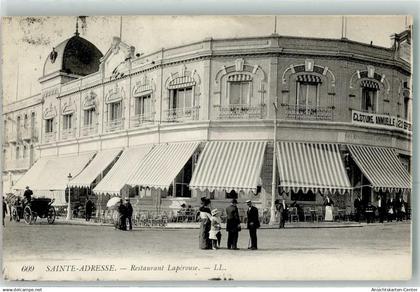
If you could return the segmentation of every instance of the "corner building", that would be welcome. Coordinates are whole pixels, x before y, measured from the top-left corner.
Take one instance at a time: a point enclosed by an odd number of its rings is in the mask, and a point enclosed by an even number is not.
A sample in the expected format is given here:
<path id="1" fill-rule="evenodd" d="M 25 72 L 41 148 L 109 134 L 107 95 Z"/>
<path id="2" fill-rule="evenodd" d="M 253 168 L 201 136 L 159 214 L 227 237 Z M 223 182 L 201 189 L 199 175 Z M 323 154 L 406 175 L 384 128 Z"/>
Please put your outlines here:
<path id="1" fill-rule="evenodd" d="M 214 207 L 225 207 L 230 198 L 237 197 L 241 203 L 250 198 L 263 210 L 271 207 L 272 187 L 276 186 L 276 198 L 283 194 L 289 203 L 296 201 L 303 206 L 320 206 L 328 193 L 339 208 L 351 211 L 355 194 L 360 193 L 365 201 L 376 202 L 378 193 L 392 198 L 401 195 L 409 202 L 411 187 L 411 69 L 410 64 L 411 30 L 393 35 L 393 44 L 389 49 L 344 39 L 325 39 L 279 36 L 225 39 L 209 39 L 144 55 L 136 54 L 135 48 L 114 37 L 108 51 L 103 55 L 92 43 L 76 34 L 58 45 L 47 55 L 41 77 L 42 91 L 38 94 L 4 106 L 3 177 L 3 192 L 21 192 L 28 184 L 36 194 L 55 198 L 55 205 L 67 205 L 67 190 L 70 186 L 72 206 L 83 205 L 86 195 L 93 194 L 103 209 L 111 196 L 129 196 L 136 209 L 178 210 L 182 203 L 198 207 L 201 196 L 211 197 Z M 273 185 L 273 154 L 276 160 L 276 181 Z M 277 118 L 276 149 L 274 154 L 274 122 Z"/>

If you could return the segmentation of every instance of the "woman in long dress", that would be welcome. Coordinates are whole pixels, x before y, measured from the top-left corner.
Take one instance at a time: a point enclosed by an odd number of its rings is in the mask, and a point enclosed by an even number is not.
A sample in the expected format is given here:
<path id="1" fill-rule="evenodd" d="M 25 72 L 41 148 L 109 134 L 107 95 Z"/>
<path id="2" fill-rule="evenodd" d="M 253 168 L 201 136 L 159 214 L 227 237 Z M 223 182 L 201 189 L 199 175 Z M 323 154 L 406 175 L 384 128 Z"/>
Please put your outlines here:
<path id="1" fill-rule="evenodd" d="M 209 207 L 210 203 L 210 199 L 204 197 L 200 199 L 202 205 L 199 210 L 200 212 L 200 228 L 199 241 L 199 245 L 200 249 L 210 249 L 211 247 L 211 242 L 209 238 L 209 233 L 211 226 L 211 220 L 210 222 L 211 214 L 211 210 Z"/>
<path id="2" fill-rule="evenodd" d="M 324 221 L 333 221 L 333 219 L 332 208 L 334 203 L 333 202 L 329 197 L 328 195 L 327 195 L 324 202 L 325 208 L 325 216 Z"/>

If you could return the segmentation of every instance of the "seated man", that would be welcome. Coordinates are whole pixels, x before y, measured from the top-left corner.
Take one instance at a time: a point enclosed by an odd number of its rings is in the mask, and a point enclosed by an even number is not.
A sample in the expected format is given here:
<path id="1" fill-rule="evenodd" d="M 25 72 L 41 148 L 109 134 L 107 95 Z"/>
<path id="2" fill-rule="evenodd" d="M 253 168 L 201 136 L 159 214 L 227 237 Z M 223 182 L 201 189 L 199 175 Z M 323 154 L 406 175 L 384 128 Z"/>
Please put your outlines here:
<path id="1" fill-rule="evenodd" d="M 33 193 L 32 190 L 30 190 L 29 186 L 26 186 L 26 188 L 24 192 L 24 194 L 23 207 L 24 207 L 30 203 L 31 202 Z"/>

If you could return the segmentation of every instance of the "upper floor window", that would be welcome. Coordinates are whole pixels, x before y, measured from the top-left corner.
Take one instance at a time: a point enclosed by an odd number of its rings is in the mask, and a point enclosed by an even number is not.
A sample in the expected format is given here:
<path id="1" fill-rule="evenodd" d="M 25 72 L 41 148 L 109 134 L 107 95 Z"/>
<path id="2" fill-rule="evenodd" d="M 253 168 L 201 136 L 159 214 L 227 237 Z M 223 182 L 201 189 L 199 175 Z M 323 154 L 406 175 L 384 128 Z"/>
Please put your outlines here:
<path id="1" fill-rule="evenodd" d="M 300 75 L 297 77 L 296 100 L 296 105 L 302 108 L 306 109 L 317 107 L 319 106 L 319 87 L 321 83 L 321 78 L 315 75 L 305 74 L 307 75 Z"/>
<path id="2" fill-rule="evenodd" d="M 410 108 L 410 98 L 405 97 L 404 100 L 404 119 L 409 120 Z"/>
<path id="3" fill-rule="evenodd" d="M 72 122 L 73 114 L 65 114 L 67 115 L 63 115 L 63 130 L 68 130 L 72 128 Z"/>
<path id="4" fill-rule="evenodd" d="M 53 128 L 54 123 L 54 119 L 52 118 L 48 119 L 46 119 L 45 122 L 45 132 L 48 133 L 52 133 L 54 129 L 53 130 L 54 126 Z"/>
<path id="5" fill-rule="evenodd" d="M 135 98 L 135 115 L 146 115 L 151 113 L 152 111 L 152 102 L 151 95 L 149 94 L 141 96 Z"/>
<path id="6" fill-rule="evenodd" d="M 18 145 L 16 148 L 16 159 L 19 159 L 20 157 L 20 148 Z"/>
<path id="7" fill-rule="evenodd" d="M 95 108 L 91 108 L 84 110 L 84 125 L 87 126 L 92 126 L 94 122 L 94 120 Z"/>
<path id="8" fill-rule="evenodd" d="M 250 103 L 252 86 L 252 79 L 250 75 L 246 74 L 235 74 L 228 77 L 228 83 L 229 105 L 244 105 Z"/>
<path id="9" fill-rule="evenodd" d="M 30 125 L 32 129 L 35 127 L 35 112 L 32 112 L 31 115 L 31 124 Z"/>
<path id="10" fill-rule="evenodd" d="M 27 156 L 27 148 L 25 145 L 23 148 L 23 158 L 26 158 Z"/>
<path id="11" fill-rule="evenodd" d="M 111 103 L 109 105 L 109 120 L 111 121 L 120 120 L 122 117 L 122 105 L 121 101 L 117 102 Z"/>
<path id="12" fill-rule="evenodd" d="M 377 110 L 377 102 L 379 86 L 377 82 L 370 80 L 363 80 L 361 81 L 362 93 L 362 103 L 361 107 L 362 111 L 368 112 L 371 113 L 375 113 Z"/>
<path id="13" fill-rule="evenodd" d="M 21 123 L 21 118 L 19 115 L 17 118 L 16 129 L 17 127 L 17 136 L 20 137 Z"/>
<path id="14" fill-rule="evenodd" d="M 362 111 L 373 113 L 376 111 L 376 107 L 377 91 L 376 89 L 368 88 L 363 88 L 362 91 Z"/>
<path id="15" fill-rule="evenodd" d="M 24 116 L 24 127 L 25 129 L 28 128 L 28 117 L 26 113 Z"/>
<path id="16" fill-rule="evenodd" d="M 183 88 L 172 89 L 171 92 L 171 101 L 170 105 L 172 109 L 178 109 L 191 108 L 193 104 L 193 88 L 191 87 L 185 87 Z"/>

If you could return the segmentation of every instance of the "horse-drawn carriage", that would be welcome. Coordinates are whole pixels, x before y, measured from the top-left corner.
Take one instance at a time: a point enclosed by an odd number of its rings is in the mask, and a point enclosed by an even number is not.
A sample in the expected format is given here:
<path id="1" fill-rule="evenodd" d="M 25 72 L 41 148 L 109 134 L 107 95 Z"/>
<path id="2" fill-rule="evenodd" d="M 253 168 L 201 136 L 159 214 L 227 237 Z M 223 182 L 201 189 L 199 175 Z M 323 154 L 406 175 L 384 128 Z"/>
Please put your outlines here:
<path id="1" fill-rule="evenodd" d="M 26 199 L 21 199 L 21 197 L 15 194 L 9 193 L 5 197 L 6 202 L 10 208 L 9 210 L 11 216 L 14 221 L 19 222 L 22 218 L 28 224 L 35 223 L 38 217 L 42 218 L 46 218 L 49 224 L 53 224 L 55 220 L 56 214 L 55 208 L 52 205 L 55 199 L 45 198 L 32 198 L 30 202 L 26 202 Z"/>
<path id="2" fill-rule="evenodd" d="M 42 218 L 46 218 L 49 224 L 53 224 L 55 220 L 56 214 L 54 206 L 51 206 L 55 199 L 45 198 L 32 198 L 31 202 L 26 205 L 23 210 L 23 218 L 27 224 L 31 224 L 36 222 L 37 218 L 38 217 Z"/>

